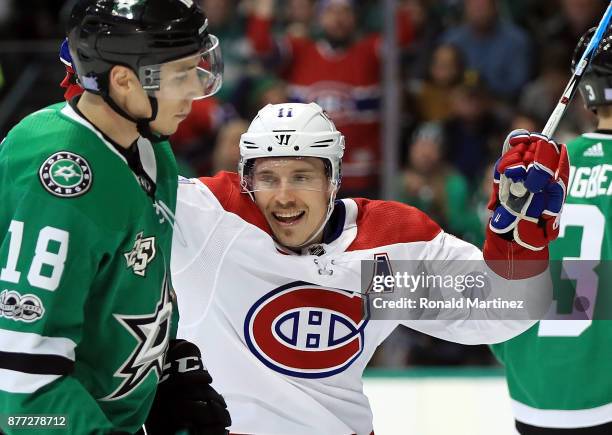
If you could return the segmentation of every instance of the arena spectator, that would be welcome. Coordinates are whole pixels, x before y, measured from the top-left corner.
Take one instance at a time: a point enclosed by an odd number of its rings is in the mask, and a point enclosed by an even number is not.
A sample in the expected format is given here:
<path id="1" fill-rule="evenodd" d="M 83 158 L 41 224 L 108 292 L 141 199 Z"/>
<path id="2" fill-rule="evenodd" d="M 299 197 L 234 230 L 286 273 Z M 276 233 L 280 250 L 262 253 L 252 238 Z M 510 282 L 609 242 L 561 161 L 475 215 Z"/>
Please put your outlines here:
<path id="1" fill-rule="evenodd" d="M 242 119 L 235 119 L 224 124 L 219 131 L 215 144 L 212 158 L 213 162 L 211 176 L 221 171 L 228 171 L 235 172 L 240 158 L 239 145 L 240 137 L 248 128 L 249 123 Z"/>
<path id="2" fill-rule="evenodd" d="M 461 53 L 454 45 L 444 44 L 437 47 L 433 53 L 425 80 L 413 80 L 409 82 L 409 99 L 413 110 L 417 115 L 419 120 L 423 122 L 439 121 L 447 119 L 451 113 L 450 97 L 453 91 L 464 79 L 465 72 L 463 59 Z"/>
<path id="3" fill-rule="evenodd" d="M 239 7 L 239 0 L 200 0 L 202 8 L 206 12 L 209 23 L 210 32 L 218 36 L 224 61 L 223 86 L 216 97 L 223 102 L 230 100 L 238 83 L 249 70 L 258 68 L 252 48 L 245 35 L 246 22 L 244 15 Z"/>
<path id="4" fill-rule="evenodd" d="M 274 4 L 273 0 L 259 0 L 249 23 L 248 35 L 257 53 L 275 63 L 279 72 L 288 84 L 289 100 L 299 102 L 316 102 L 323 107 L 346 137 L 347 148 L 343 164 L 343 194 L 377 195 L 379 164 L 381 158 L 380 123 L 381 38 L 379 34 L 364 36 L 358 34 L 355 6 L 351 0 L 321 0 L 318 5 L 319 19 L 322 35 L 319 39 L 287 35 L 275 41 L 272 31 Z M 410 21 L 405 7 L 398 16 L 398 33 L 400 45 L 407 45 L 411 39 Z"/>
<path id="5" fill-rule="evenodd" d="M 508 100 L 515 99 L 522 87 L 529 79 L 531 53 L 529 39 L 525 32 L 513 24 L 502 19 L 499 14 L 497 0 L 464 0 L 464 17 L 463 22 L 460 26 L 450 29 L 443 37 L 443 41 L 453 44 L 460 48 L 466 58 L 468 68 L 477 70 L 493 94 Z"/>
<path id="6" fill-rule="evenodd" d="M 528 131 L 541 131 L 544 125 L 541 123 L 540 118 L 533 114 L 528 111 L 519 111 L 514 114 L 511 124 L 510 131 L 517 129 L 524 129 Z"/>
<path id="7" fill-rule="evenodd" d="M 443 30 L 442 24 L 437 12 L 432 5 L 432 0 L 407 0 L 406 5 L 413 30 L 413 39 L 410 44 L 405 47 L 402 56 L 402 63 L 403 75 L 408 79 L 424 79 L 428 74 L 432 54 L 439 40 L 439 36 Z"/>
<path id="8" fill-rule="evenodd" d="M 453 91 L 451 97 L 451 115 L 444 123 L 445 144 L 449 161 L 456 169 L 472 182 L 481 174 L 487 161 L 498 157 L 500 149 L 490 149 L 490 144 L 497 146 L 504 141 L 499 132 L 503 131 L 503 124 L 492 110 L 492 103 L 490 95 L 484 85 L 478 81 L 476 77 L 471 76 Z"/>
<path id="9" fill-rule="evenodd" d="M 307 37 L 310 35 L 312 27 L 314 23 L 316 14 L 316 0 L 287 0 L 285 6 L 285 18 L 286 22 L 284 26 L 286 33 L 296 37 Z"/>
<path id="10" fill-rule="evenodd" d="M 579 38 L 591 27 L 597 24 L 602 16 L 607 2 L 599 0 L 560 0 L 560 7 L 556 8 L 558 13 L 551 15 L 549 19 L 537 23 L 534 27 L 534 31 L 541 41 L 540 48 L 547 49 L 550 42 L 553 41 L 557 44 L 563 44 L 566 48 L 567 52 L 570 57 Z"/>
<path id="11" fill-rule="evenodd" d="M 286 83 L 273 76 L 262 76 L 256 78 L 248 95 L 248 113 L 250 116 L 245 119 L 253 119 L 259 110 L 269 104 L 279 104 L 287 101 L 288 97 Z"/>
<path id="12" fill-rule="evenodd" d="M 181 122 L 177 131 L 170 139 L 173 149 L 178 160 L 184 163 L 183 167 L 190 166 L 190 169 L 196 173 L 209 173 L 211 169 L 210 166 L 210 158 L 212 151 L 215 137 L 219 128 L 224 120 L 224 114 L 222 108 L 215 97 L 199 100 L 195 100 L 192 104 L 192 109 L 189 115 L 185 120 Z"/>
<path id="13" fill-rule="evenodd" d="M 551 43 L 542 53 L 541 59 L 540 74 L 526 86 L 521 95 L 518 106 L 519 110 L 534 115 L 537 119 L 538 123 L 544 126 L 558 102 L 568 81 L 570 73 L 570 64 L 572 51 L 567 51 L 564 43 Z M 562 137 L 572 138 L 589 128 L 591 124 L 586 118 L 590 118 L 589 114 L 585 113 L 584 105 L 580 99 L 576 98 L 568 107 L 557 129 L 557 138 Z"/>
<path id="14" fill-rule="evenodd" d="M 433 122 L 421 126 L 417 132 L 409 150 L 409 160 L 406 168 L 401 175 L 398 199 L 405 203 L 416 207 L 430 215 L 447 231 L 463 238 L 464 234 L 481 234 L 482 224 L 474 210 L 471 198 L 471 190 L 468 182 L 465 177 L 444 161 L 443 134 L 441 127 Z"/>

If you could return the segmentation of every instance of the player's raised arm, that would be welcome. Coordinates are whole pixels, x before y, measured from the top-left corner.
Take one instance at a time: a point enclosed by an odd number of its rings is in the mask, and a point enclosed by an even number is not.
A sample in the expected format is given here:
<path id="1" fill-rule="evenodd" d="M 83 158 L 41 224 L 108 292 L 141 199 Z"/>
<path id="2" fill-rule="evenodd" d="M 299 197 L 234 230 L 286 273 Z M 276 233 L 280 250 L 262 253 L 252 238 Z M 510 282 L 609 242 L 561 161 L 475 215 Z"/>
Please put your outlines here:
<path id="1" fill-rule="evenodd" d="M 526 330 L 545 314 L 552 299 L 552 285 L 548 269 L 548 244 L 558 236 L 558 222 L 566 194 L 569 166 L 565 147 L 542 136 L 524 131 L 515 131 L 508 136 L 503 154 L 496 166 L 494 177 L 495 187 L 488 207 L 493 211 L 483 251 L 451 235 L 442 232 L 433 238 L 425 251 L 423 269 L 431 284 L 424 285 L 430 292 L 427 298 L 453 302 L 434 316 L 425 316 L 426 320 L 404 322 L 408 326 L 441 338 L 466 344 L 493 343 L 507 340 Z M 508 179 L 525 180 L 530 193 L 517 212 L 509 193 L 509 183 L 500 183 L 500 174 L 504 174 Z M 443 288 L 435 278 L 453 277 L 462 281 L 467 276 L 482 278 L 482 285 L 477 288 Z"/>

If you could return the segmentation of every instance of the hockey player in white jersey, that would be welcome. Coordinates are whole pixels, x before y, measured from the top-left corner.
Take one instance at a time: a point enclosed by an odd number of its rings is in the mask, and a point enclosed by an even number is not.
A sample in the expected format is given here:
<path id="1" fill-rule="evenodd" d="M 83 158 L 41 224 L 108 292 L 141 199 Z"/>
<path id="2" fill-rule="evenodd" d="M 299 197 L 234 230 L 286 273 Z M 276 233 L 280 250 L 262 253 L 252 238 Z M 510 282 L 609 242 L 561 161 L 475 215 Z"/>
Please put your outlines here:
<path id="1" fill-rule="evenodd" d="M 335 200 L 340 183 L 344 138 L 317 104 L 272 104 L 261 110 L 241 139 L 239 173 L 221 173 L 214 177 L 180 181 L 171 267 L 180 310 L 179 336 L 199 344 L 218 391 L 225 397 L 232 417 L 232 434 L 283 435 L 366 435 L 373 432 L 372 412 L 362 389 L 362 373 L 378 345 L 400 324 L 439 338 L 466 344 L 496 343 L 514 337 L 534 324 L 536 320 L 474 320 L 470 310 L 457 310 L 444 320 L 372 320 L 364 308 L 360 261 L 373 259 L 432 261 L 435 273 L 461 273 L 458 260 L 483 260 L 481 250 L 442 231 L 438 225 L 417 209 L 398 203 L 360 199 Z M 547 271 L 548 243 L 557 233 L 554 223 L 562 207 L 568 166 L 563 147 L 526 132 L 509 137 L 510 151 L 499 161 L 498 170 L 512 169 L 515 180 L 528 178 L 528 186 L 539 193 L 530 195 L 522 213 L 509 211 L 507 184 L 502 184 L 502 201 L 498 200 L 499 173 L 491 207 L 494 211 L 483 253 L 487 265 L 502 264 L 486 271 L 492 280 L 504 288 L 534 294 L 551 287 Z M 528 270 L 516 268 L 517 260 L 538 260 L 541 268 Z"/>

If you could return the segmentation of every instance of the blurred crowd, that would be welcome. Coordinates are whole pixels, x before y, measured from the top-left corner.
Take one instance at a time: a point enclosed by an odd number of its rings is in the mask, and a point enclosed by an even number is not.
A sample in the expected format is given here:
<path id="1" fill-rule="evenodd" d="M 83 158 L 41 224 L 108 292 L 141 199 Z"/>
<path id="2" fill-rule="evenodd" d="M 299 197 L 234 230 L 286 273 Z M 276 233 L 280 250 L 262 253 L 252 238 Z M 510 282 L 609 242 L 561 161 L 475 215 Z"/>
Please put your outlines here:
<path id="1" fill-rule="evenodd" d="M 580 36 L 599 21 L 607 2 L 598 0 L 397 0 L 395 31 L 400 52 L 401 76 L 397 86 L 401 99 L 400 170 L 393 198 L 424 210 L 450 232 L 479 246 L 483 243 L 492 166 L 501 151 L 502 140 L 511 129 L 541 130 L 569 79 L 573 50 Z M 385 30 L 382 0 L 199 0 L 209 19 L 210 32 L 219 37 L 225 62 L 224 85 L 217 97 L 195 102 L 192 113 L 171 140 L 185 176 L 209 175 L 221 170 L 236 170 L 239 137 L 258 110 L 269 103 L 315 101 L 323 107 L 346 137 L 342 196 L 379 197 L 381 193 L 382 127 L 382 66 L 386 59 L 381 34 Z M 7 41 L 61 39 L 63 23 L 72 3 L 60 0 L 0 0 L 0 99 L 7 95 L 28 64 L 37 60 L 37 54 L 24 55 L 7 49 Z M 381 366 L 400 367 L 409 364 L 489 364 L 493 361 L 486 348 L 465 348 L 401 329 L 393 335 L 375 361 Z M 557 138 L 563 141 L 593 127 L 593 117 L 576 98 L 558 129 Z M 23 114 L 43 106 L 41 98 L 48 98 L 47 105 L 61 98 L 60 88 L 49 90 L 37 87 L 38 107 L 19 107 Z M 62 77 L 63 65 L 44 62 L 42 78 Z"/>

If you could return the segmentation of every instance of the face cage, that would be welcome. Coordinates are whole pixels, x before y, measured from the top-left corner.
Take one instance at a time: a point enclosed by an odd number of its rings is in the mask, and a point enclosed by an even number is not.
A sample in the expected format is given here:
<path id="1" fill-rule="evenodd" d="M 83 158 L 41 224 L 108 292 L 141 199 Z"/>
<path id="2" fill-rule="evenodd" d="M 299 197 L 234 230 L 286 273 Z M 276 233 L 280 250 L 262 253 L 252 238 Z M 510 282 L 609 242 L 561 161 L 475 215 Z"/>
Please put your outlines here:
<path id="1" fill-rule="evenodd" d="M 164 92 L 163 99 L 186 99 L 196 100 L 208 97 L 218 92 L 222 85 L 223 61 L 219 41 L 212 33 L 205 48 L 199 53 L 162 64 L 144 66 L 139 68 L 138 77 L 143 88 L 150 96 L 157 97 L 156 92 Z M 180 69 L 181 64 L 196 64 L 195 69 L 197 83 L 194 85 L 192 76 L 191 83 L 187 80 L 182 84 L 177 81 L 182 72 L 173 72 L 174 69 Z M 193 87 L 191 91 L 186 94 L 189 83 Z M 161 73 L 164 66 L 169 72 L 165 74 Z"/>

